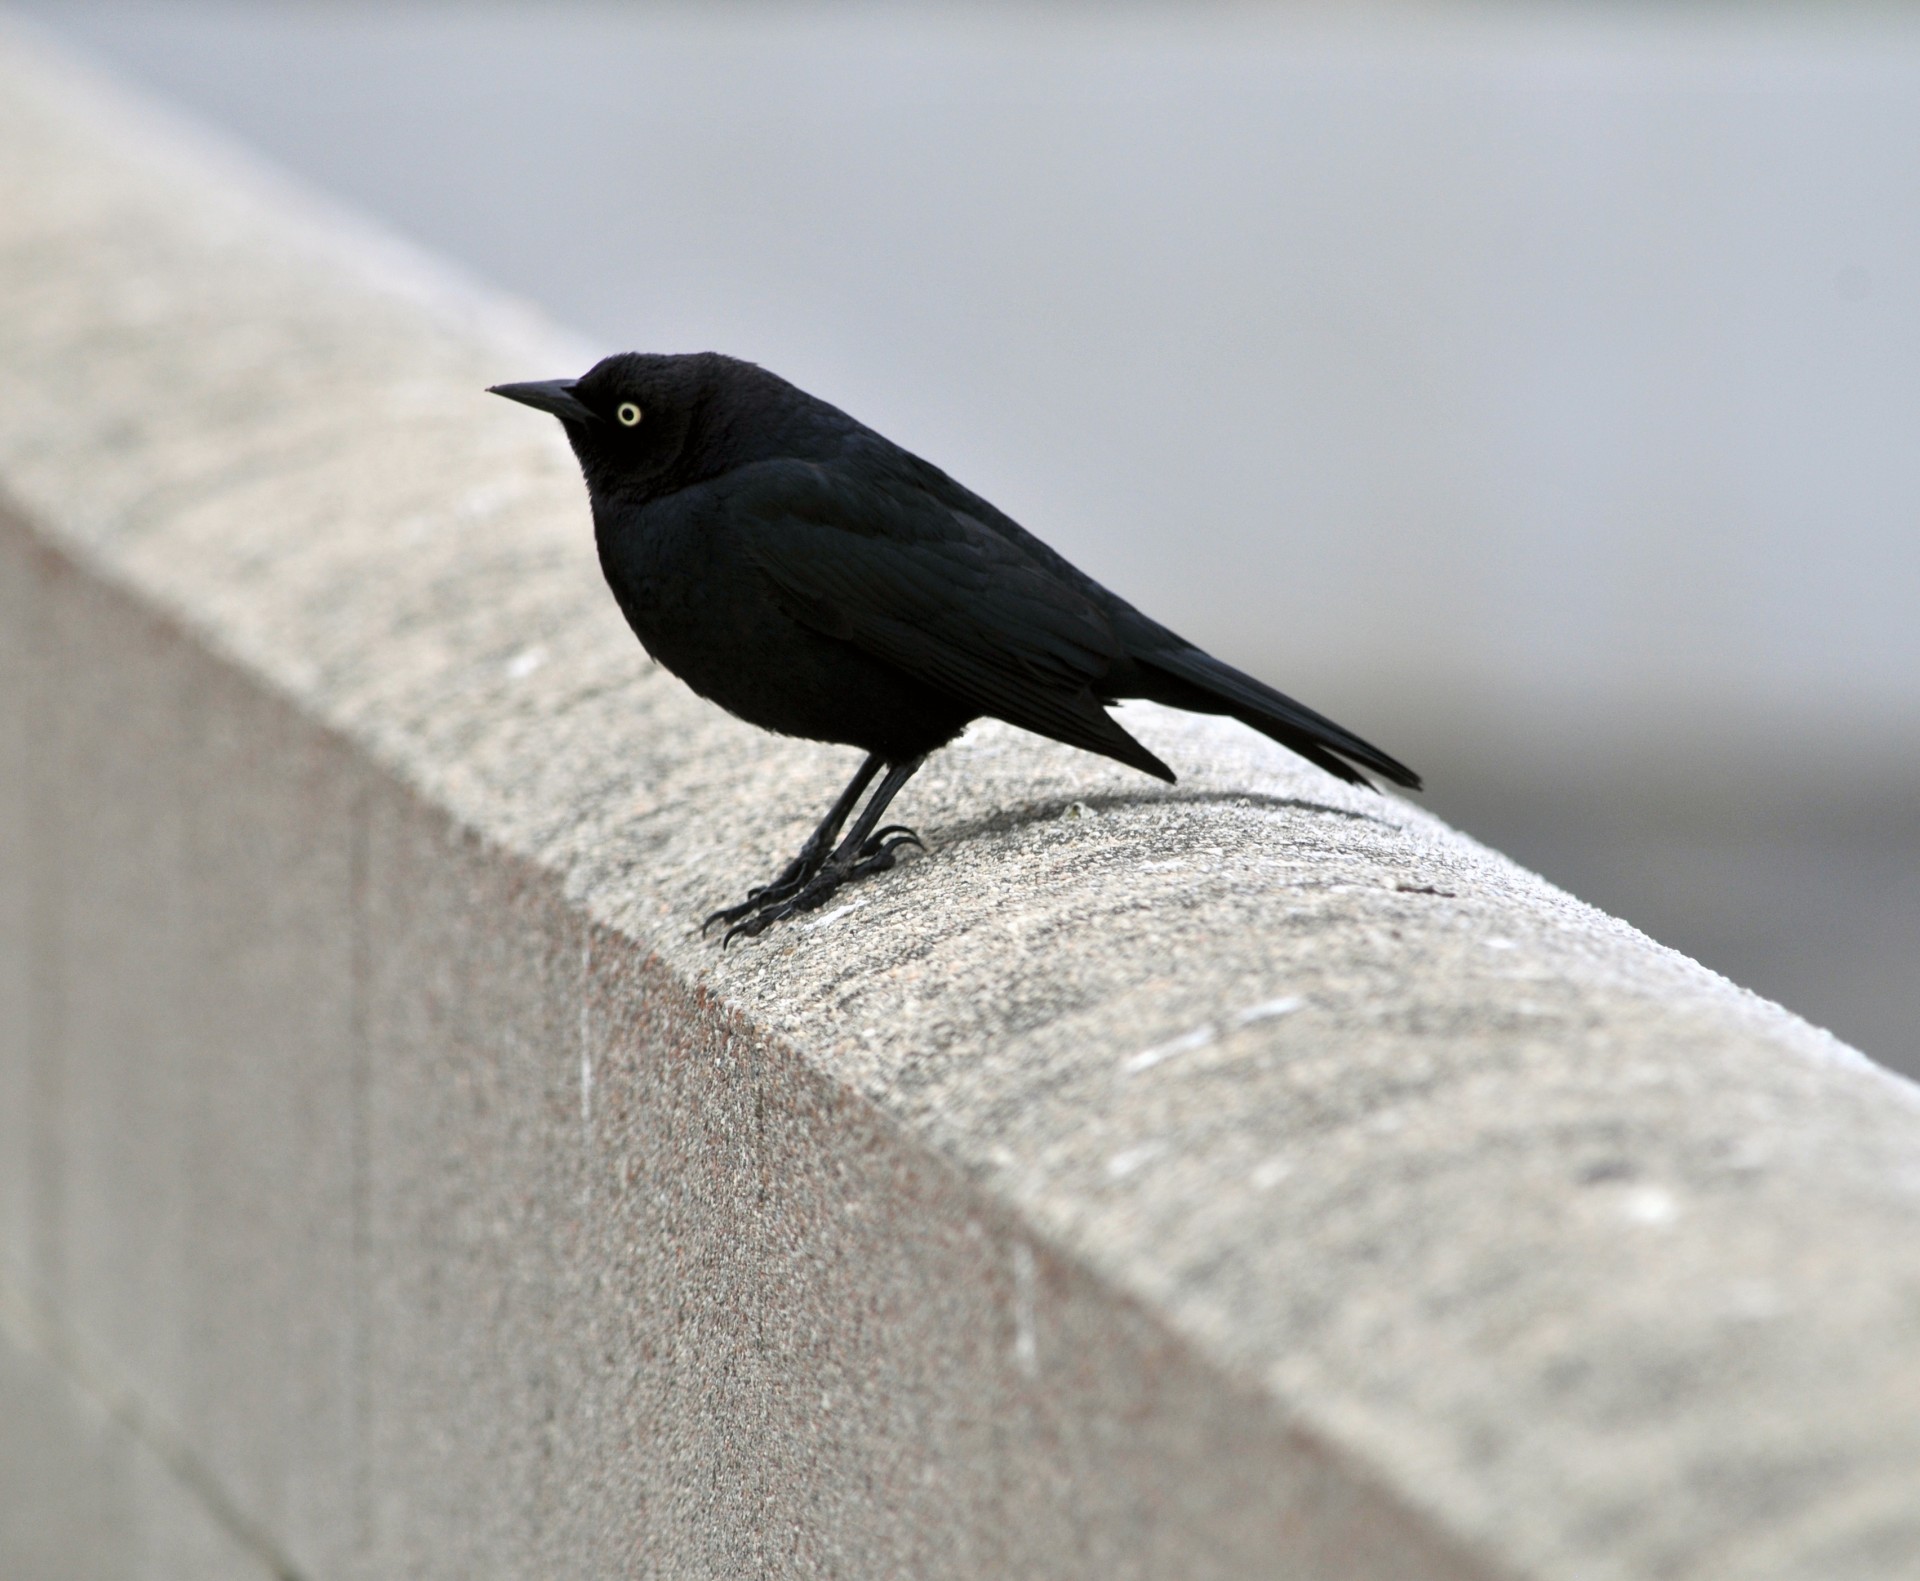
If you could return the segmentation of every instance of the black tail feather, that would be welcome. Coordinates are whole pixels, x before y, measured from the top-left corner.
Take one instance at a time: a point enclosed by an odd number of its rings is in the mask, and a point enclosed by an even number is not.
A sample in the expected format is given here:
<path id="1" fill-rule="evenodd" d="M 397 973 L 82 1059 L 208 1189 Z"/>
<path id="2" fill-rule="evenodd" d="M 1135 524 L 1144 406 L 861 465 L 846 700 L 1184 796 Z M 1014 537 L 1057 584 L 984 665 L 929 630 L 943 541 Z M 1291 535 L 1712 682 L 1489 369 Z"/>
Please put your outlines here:
<path id="1" fill-rule="evenodd" d="M 1348 783 L 1368 783 L 1344 758 L 1405 788 L 1420 789 L 1420 776 L 1393 757 L 1325 717 L 1199 649 L 1188 646 L 1134 656 L 1146 684 L 1140 690 L 1141 697 L 1194 711 L 1230 714 Z"/>

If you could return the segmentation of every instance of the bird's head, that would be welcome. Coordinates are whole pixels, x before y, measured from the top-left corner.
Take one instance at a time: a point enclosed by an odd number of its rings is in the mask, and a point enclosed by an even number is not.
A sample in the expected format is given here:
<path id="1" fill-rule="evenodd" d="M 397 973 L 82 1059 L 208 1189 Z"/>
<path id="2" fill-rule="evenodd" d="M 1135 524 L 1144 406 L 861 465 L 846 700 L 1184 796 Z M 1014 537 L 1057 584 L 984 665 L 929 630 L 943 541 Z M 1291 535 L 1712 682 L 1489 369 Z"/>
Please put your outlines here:
<path id="1" fill-rule="evenodd" d="M 579 379 L 497 385 L 490 392 L 555 415 L 560 420 L 596 501 L 645 501 L 766 454 L 786 453 L 801 436 L 794 428 L 813 429 L 829 408 L 754 365 L 715 353 L 672 355 L 628 353 L 605 358 Z"/>
<path id="2" fill-rule="evenodd" d="M 702 356 L 663 356 L 634 353 L 605 358 L 581 378 L 506 384 L 491 387 L 490 392 L 557 416 L 596 498 L 654 494 L 675 485 L 673 476 L 685 459 L 711 382 Z"/>

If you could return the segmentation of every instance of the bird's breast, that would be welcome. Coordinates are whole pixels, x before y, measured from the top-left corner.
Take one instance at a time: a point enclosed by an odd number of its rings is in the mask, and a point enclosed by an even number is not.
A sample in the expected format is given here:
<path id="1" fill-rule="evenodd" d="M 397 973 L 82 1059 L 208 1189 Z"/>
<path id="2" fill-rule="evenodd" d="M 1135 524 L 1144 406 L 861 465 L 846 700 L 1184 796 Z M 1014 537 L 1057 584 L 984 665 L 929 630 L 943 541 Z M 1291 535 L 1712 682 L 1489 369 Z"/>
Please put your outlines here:
<path id="1" fill-rule="evenodd" d="M 700 500 L 674 498 L 651 506 L 631 520 L 611 522 L 597 531 L 602 569 L 627 622 L 652 657 L 699 693 L 742 717 L 779 729 L 769 716 L 780 711 L 811 713 L 803 699 L 834 684 L 825 671 L 835 660 L 816 633 L 798 624 L 773 595 L 772 587 L 725 513 Z"/>
<path id="2" fill-rule="evenodd" d="M 632 630 L 653 658 L 699 694 L 753 724 L 785 734 L 853 744 L 903 762 L 949 739 L 976 711 L 960 706 L 876 657 L 798 617 L 777 591 L 740 536 L 745 530 L 696 502 L 668 501 L 624 519 L 595 520 L 602 571 Z"/>
<path id="3" fill-rule="evenodd" d="M 669 500 L 635 512 L 596 512 L 596 542 L 604 576 L 631 628 L 656 660 L 681 673 L 675 656 L 690 643 L 701 646 L 722 642 L 739 602 L 737 583 L 743 570 L 713 529 L 715 524 Z"/>

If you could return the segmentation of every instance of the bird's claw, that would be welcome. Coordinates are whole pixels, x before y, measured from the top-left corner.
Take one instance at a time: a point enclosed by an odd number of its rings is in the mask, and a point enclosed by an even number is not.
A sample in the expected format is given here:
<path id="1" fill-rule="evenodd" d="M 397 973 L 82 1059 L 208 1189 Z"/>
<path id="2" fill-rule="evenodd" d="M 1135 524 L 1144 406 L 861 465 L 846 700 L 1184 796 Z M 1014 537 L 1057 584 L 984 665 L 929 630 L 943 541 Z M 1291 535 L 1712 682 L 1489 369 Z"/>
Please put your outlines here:
<path id="1" fill-rule="evenodd" d="M 897 846 L 910 843 L 923 851 L 927 848 L 914 831 L 906 826 L 895 824 L 878 829 L 862 846 L 858 854 L 863 859 L 874 855 L 883 849 L 891 849 Z"/>
<path id="2" fill-rule="evenodd" d="M 775 923 L 822 906 L 843 884 L 892 869 L 897 863 L 896 850 L 909 844 L 925 851 L 925 845 L 911 829 L 897 825 L 878 830 L 860 847 L 854 860 L 842 868 L 827 864 L 802 883 L 777 883 L 757 889 L 742 903 L 711 914 L 702 925 L 703 934 L 718 920 L 729 924 L 722 941 L 723 950 L 737 937 L 755 938 Z"/>
<path id="3" fill-rule="evenodd" d="M 750 891 L 747 900 L 734 906 L 719 909 L 707 915 L 701 923 L 700 932 L 703 938 L 716 923 L 732 923 L 753 911 L 758 903 L 757 896 L 763 892 L 763 888 Z"/>
<path id="4" fill-rule="evenodd" d="M 744 902 L 712 912 L 702 921 L 700 932 L 704 936 L 717 921 L 732 924 L 761 908 L 774 905 L 798 893 L 819 870 L 821 863 L 816 859 L 810 861 L 804 856 L 789 865 L 778 878 L 769 883 L 751 888 Z"/>
<path id="5" fill-rule="evenodd" d="M 802 883 L 796 881 L 790 884 L 775 883 L 752 888 L 744 901 L 715 911 L 703 920 L 700 931 L 703 936 L 717 923 L 732 925 L 762 908 L 772 906 L 799 892 Z"/>

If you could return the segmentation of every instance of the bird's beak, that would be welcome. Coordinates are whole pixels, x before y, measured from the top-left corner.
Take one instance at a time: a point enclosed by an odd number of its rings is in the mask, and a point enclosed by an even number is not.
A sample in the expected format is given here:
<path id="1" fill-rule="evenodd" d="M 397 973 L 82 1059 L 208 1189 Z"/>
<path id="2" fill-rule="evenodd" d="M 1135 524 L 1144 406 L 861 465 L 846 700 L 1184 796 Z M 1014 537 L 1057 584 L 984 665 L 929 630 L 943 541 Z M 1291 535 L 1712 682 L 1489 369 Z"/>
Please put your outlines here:
<path id="1" fill-rule="evenodd" d="M 576 397 L 574 380 L 551 380 L 505 384 L 489 387 L 489 392 L 555 415 L 565 422 L 586 423 L 596 421 L 596 414 Z"/>

